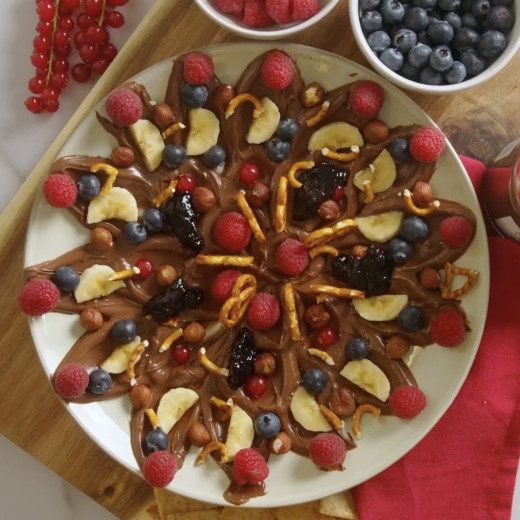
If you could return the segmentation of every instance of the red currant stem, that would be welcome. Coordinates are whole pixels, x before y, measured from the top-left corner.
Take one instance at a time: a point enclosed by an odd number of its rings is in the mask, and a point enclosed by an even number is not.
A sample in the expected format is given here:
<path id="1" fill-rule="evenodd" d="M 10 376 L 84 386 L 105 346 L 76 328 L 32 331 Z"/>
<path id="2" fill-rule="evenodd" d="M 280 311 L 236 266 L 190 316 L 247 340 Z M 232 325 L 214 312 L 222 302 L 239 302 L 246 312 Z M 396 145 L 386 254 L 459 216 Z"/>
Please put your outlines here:
<path id="1" fill-rule="evenodd" d="M 106 10 L 106 1 L 108 0 L 102 0 L 102 9 L 98 24 L 101 27 L 103 24 L 105 14 Z"/>
<path id="2" fill-rule="evenodd" d="M 55 0 L 55 13 L 53 19 L 53 27 L 51 35 L 50 53 L 49 60 L 49 65 L 47 74 L 46 79 L 46 87 L 49 87 L 50 79 L 52 75 L 52 68 L 54 53 L 54 39 L 57 28 L 57 24 L 59 16 L 59 8 L 60 0 Z"/>

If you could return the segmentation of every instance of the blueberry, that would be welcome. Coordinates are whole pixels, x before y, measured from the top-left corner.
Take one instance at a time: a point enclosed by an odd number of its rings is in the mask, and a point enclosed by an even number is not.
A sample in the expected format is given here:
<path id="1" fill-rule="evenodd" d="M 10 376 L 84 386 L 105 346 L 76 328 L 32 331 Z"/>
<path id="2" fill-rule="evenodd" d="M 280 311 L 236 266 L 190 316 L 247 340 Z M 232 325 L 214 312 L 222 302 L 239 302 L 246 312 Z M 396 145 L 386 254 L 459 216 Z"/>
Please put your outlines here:
<path id="1" fill-rule="evenodd" d="M 147 237 L 147 233 L 144 225 L 138 222 L 128 222 L 123 229 L 123 235 L 127 242 L 132 245 L 138 245 L 146 241 Z"/>
<path id="2" fill-rule="evenodd" d="M 404 219 L 401 224 L 400 231 L 400 235 L 407 240 L 411 242 L 414 242 L 422 240 L 427 236 L 429 231 L 428 224 L 422 219 L 416 216 L 412 216 Z"/>
<path id="3" fill-rule="evenodd" d="M 411 65 L 415 67 L 420 68 L 424 66 L 429 62 L 429 58 L 432 50 L 430 46 L 419 43 L 411 49 L 408 55 L 408 60 Z"/>
<path id="4" fill-rule="evenodd" d="M 454 84 L 462 82 L 465 78 L 467 74 L 466 68 L 463 63 L 458 61 L 454 61 L 451 67 L 445 74 L 445 78 L 446 82 L 450 84 Z"/>
<path id="5" fill-rule="evenodd" d="M 514 1 L 515 0 L 492 0 L 492 4 L 495 5 L 509 6 L 510 7 L 513 5 Z"/>
<path id="6" fill-rule="evenodd" d="M 491 4 L 489 0 L 474 0 L 472 4 L 471 11 L 475 17 L 479 18 L 483 18 L 487 16 L 491 9 Z"/>
<path id="7" fill-rule="evenodd" d="M 155 207 L 151 207 L 144 210 L 142 217 L 142 221 L 147 231 L 153 233 L 157 233 L 161 232 L 165 229 L 166 223 L 166 219 L 162 211 Z"/>
<path id="8" fill-rule="evenodd" d="M 148 433 L 145 440 L 146 444 L 147 452 L 150 453 L 157 451 L 167 450 L 169 445 L 169 439 L 167 435 L 161 429 L 155 428 Z"/>
<path id="9" fill-rule="evenodd" d="M 461 13 L 461 17 L 462 27 L 472 29 L 476 31 L 480 31 L 481 27 L 481 24 L 478 18 L 475 17 L 473 13 L 469 12 L 467 12 L 462 14 Z"/>
<path id="10" fill-rule="evenodd" d="M 122 319 L 115 322 L 111 330 L 112 337 L 116 342 L 121 344 L 131 342 L 137 335 L 137 328 L 135 322 L 131 320 L 127 319 Z"/>
<path id="11" fill-rule="evenodd" d="M 290 141 L 297 133 L 299 129 L 299 124 L 295 119 L 289 118 L 282 118 L 279 123 L 276 134 L 279 138 L 283 140 Z"/>
<path id="12" fill-rule="evenodd" d="M 447 22 L 456 30 L 461 28 L 462 26 L 462 20 L 460 16 L 457 13 L 453 12 L 449 12 L 444 16 L 443 20 Z"/>
<path id="13" fill-rule="evenodd" d="M 395 237 L 389 242 L 388 247 L 388 253 L 393 259 L 395 263 L 399 264 L 403 264 L 409 259 L 413 252 L 413 245 L 408 241 L 400 237 Z"/>
<path id="14" fill-rule="evenodd" d="M 60 291 L 69 292 L 74 291 L 78 285 L 80 280 L 80 276 L 78 272 L 74 269 L 68 266 L 61 266 L 56 269 L 52 276 L 52 280 L 56 285 Z"/>
<path id="15" fill-rule="evenodd" d="M 435 21 L 430 24 L 427 29 L 427 33 L 432 43 L 441 44 L 447 44 L 453 39 L 454 35 L 454 29 L 448 22 L 440 20 L 441 21 Z"/>
<path id="16" fill-rule="evenodd" d="M 381 0 L 379 10 L 383 18 L 384 22 L 388 25 L 392 25 L 396 24 L 400 22 L 404 19 L 405 14 L 405 10 L 402 3 L 397 0 Z"/>
<path id="17" fill-rule="evenodd" d="M 270 160 L 277 162 L 281 162 L 286 159 L 289 155 L 290 151 L 290 143 L 281 139 L 277 137 L 274 137 L 267 141 L 265 145 L 266 153 Z"/>
<path id="18" fill-rule="evenodd" d="M 486 58 L 494 58 L 500 55 L 505 48 L 507 43 L 505 37 L 503 33 L 499 31 L 491 29 L 483 33 L 478 44 L 477 49 L 480 54 Z"/>
<path id="19" fill-rule="evenodd" d="M 309 369 L 304 375 L 302 380 L 304 388 L 310 393 L 316 395 L 322 392 L 326 388 L 327 384 L 327 379 L 326 375 L 322 370 L 318 369 Z"/>
<path id="20" fill-rule="evenodd" d="M 374 10 L 378 8 L 380 3 L 380 0 L 360 0 L 359 2 L 359 6 L 362 11 L 367 11 Z"/>
<path id="21" fill-rule="evenodd" d="M 500 4 L 499 6 L 493 6 L 490 11 L 487 20 L 489 28 L 499 30 L 507 33 L 512 28 L 514 24 L 515 18 L 514 12 L 509 8 Z"/>
<path id="22" fill-rule="evenodd" d="M 390 143 L 388 150 L 394 160 L 399 163 L 403 163 L 408 161 L 412 158 L 409 149 L 409 143 L 407 139 L 400 137 Z"/>
<path id="23" fill-rule="evenodd" d="M 380 54 L 379 58 L 382 63 L 392 71 L 396 72 L 403 66 L 404 60 L 402 53 L 398 49 L 392 48 L 387 48 Z"/>
<path id="24" fill-rule="evenodd" d="M 406 27 L 418 33 L 423 30 L 428 26 L 429 21 L 427 12 L 424 8 L 420 7 L 413 7 L 408 10 L 405 16 L 404 21 L 405 27 Z"/>
<path id="25" fill-rule="evenodd" d="M 112 385 L 112 380 L 110 375 L 105 369 L 98 368 L 89 373 L 89 379 L 88 390 L 92 393 L 98 395 L 105 394 L 109 390 Z"/>
<path id="26" fill-rule="evenodd" d="M 410 333 L 417 332 L 424 324 L 424 315 L 422 311 L 419 307 L 410 305 L 403 308 L 400 312 L 397 318 L 398 323 L 401 328 L 406 332 Z"/>
<path id="27" fill-rule="evenodd" d="M 184 82 L 181 88 L 180 95 L 181 93 L 181 100 L 184 105 L 189 108 L 200 108 L 206 103 L 208 95 L 208 89 L 203 85 L 193 85 L 187 82 Z"/>
<path id="28" fill-rule="evenodd" d="M 426 30 L 422 30 L 424 31 L 420 31 L 417 35 L 417 39 L 418 43 L 421 43 L 430 47 L 432 46 L 432 43 L 428 35 Z"/>
<path id="29" fill-rule="evenodd" d="M 207 166 L 212 168 L 217 167 L 221 164 L 226 160 L 226 154 L 225 149 L 218 145 L 213 145 L 205 152 L 202 158 L 203 163 Z"/>
<path id="30" fill-rule="evenodd" d="M 466 68 L 468 76 L 472 77 L 477 75 L 481 73 L 486 67 L 485 60 L 476 50 L 472 49 L 468 49 L 461 53 L 459 58 Z"/>
<path id="31" fill-rule="evenodd" d="M 168 168 L 173 168 L 182 165 L 185 161 L 187 157 L 186 149 L 182 145 L 169 144 L 164 147 L 162 154 L 162 160 Z"/>
<path id="32" fill-rule="evenodd" d="M 413 5 L 427 9 L 430 9 L 435 7 L 437 2 L 437 0 L 413 0 Z"/>
<path id="33" fill-rule="evenodd" d="M 350 340 L 347 345 L 347 354 L 349 359 L 354 360 L 360 360 L 366 358 L 369 352 L 370 348 L 368 342 L 362 338 L 355 337 Z"/>
<path id="34" fill-rule="evenodd" d="M 275 437 L 280 431 L 281 427 L 281 422 L 279 418 L 275 413 L 269 412 L 264 412 L 259 414 L 255 420 L 254 424 L 255 432 L 262 437 L 268 439 Z"/>
<path id="35" fill-rule="evenodd" d="M 462 52 L 466 50 L 471 49 L 476 47 L 480 39 L 480 35 L 476 30 L 468 28 L 463 27 L 456 31 L 453 41 L 453 46 L 457 51 Z"/>
<path id="36" fill-rule="evenodd" d="M 77 182 L 78 193 L 80 197 L 84 200 L 89 201 L 93 199 L 98 196 L 101 188 L 101 184 L 99 179 L 96 175 L 92 174 L 85 174 L 80 177 Z"/>
<path id="37" fill-rule="evenodd" d="M 453 11 L 457 10 L 461 7 L 462 3 L 462 0 L 438 0 L 438 6 L 444 11 Z"/>
<path id="38" fill-rule="evenodd" d="M 441 73 L 430 66 L 427 66 L 420 70 L 420 82 L 429 85 L 443 85 L 443 78 Z"/>
<path id="39" fill-rule="evenodd" d="M 429 59 L 430 66 L 434 69 L 440 72 L 444 72 L 448 70 L 451 66 L 453 62 L 453 57 L 451 52 L 448 46 L 442 45 L 434 48 L 431 53 Z"/>
<path id="40" fill-rule="evenodd" d="M 360 17 L 360 24 L 362 29 L 365 34 L 369 34 L 377 30 L 381 30 L 383 25 L 382 18 L 381 14 L 377 11 L 367 11 L 362 13 Z"/>
<path id="41" fill-rule="evenodd" d="M 409 29 L 403 28 L 398 30 L 395 34 L 393 38 L 393 43 L 394 47 L 398 49 L 402 54 L 407 54 L 411 48 L 415 46 L 417 42 L 417 36 L 415 32 Z"/>
<path id="42" fill-rule="evenodd" d="M 386 49 L 391 46 L 391 39 L 389 35 L 385 31 L 379 30 L 381 31 L 376 31 L 370 34 L 367 38 L 367 42 L 369 46 L 377 55 Z"/>
<path id="43" fill-rule="evenodd" d="M 419 77 L 420 69 L 410 64 L 409 62 L 405 61 L 402 66 L 398 73 L 402 76 L 412 81 L 419 81 L 420 75 Z"/>

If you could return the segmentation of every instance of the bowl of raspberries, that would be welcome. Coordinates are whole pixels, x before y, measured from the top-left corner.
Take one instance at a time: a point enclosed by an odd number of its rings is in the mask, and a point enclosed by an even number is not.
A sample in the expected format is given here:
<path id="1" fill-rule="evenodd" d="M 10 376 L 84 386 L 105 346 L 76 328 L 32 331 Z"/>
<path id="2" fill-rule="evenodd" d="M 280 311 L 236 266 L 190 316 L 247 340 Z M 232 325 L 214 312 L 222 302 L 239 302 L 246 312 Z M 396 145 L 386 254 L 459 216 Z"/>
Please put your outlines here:
<path id="1" fill-rule="evenodd" d="M 520 23 L 518 19 L 520 0 L 351 0 L 349 8 L 353 32 L 359 47 L 373 68 L 386 78 L 404 89 L 430 94 L 448 94 L 468 89 L 481 84 L 497 74 L 511 59 L 520 46 Z"/>
<path id="2" fill-rule="evenodd" d="M 246 38 L 262 40 L 271 40 L 283 38 L 301 31 L 319 22 L 334 8 L 339 0 L 195 0 L 201 10 L 218 24 L 232 32 Z"/>

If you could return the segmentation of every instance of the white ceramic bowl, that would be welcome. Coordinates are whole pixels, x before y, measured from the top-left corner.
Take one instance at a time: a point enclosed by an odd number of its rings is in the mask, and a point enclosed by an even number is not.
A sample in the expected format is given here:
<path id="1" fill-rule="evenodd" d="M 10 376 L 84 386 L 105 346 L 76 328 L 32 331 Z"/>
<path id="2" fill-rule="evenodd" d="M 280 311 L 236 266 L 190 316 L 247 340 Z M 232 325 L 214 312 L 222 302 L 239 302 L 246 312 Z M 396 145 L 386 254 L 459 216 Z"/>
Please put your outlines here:
<path id="1" fill-rule="evenodd" d="M 456 93 L 483 84 L 501 71 L 509 62 L 520 47 L 520 0 L 514 0 L 515 18 L 515 23 L 511 31 L 508 36 L 508 42 L 507 46 L 501 55 L 487 68 L 481 74 L 457 84 L 436 86 L 423 84 L 415 81 L 410 80 L 387 68 L 379 59 L 369 46 L 360 25 L 359 14 L 359 0 L 350 0 L 349 7 L 352 31 L 360 49 L 372 67 L 385 78 L 401 88 L 421 93 L 439 95 Z"/>
<path id="2" fill-rule="evenodd" d="M 301 22 L 296 22 L 288 24 L 274 24 L 268 27 L 254 28 L 248 27 L 241 23 L 238 19 L 220 12 L 215 8 L 213 0 L 195 0 L 196 3 L 204 13 L 212 19 L 218 24 L 232 32 L 246 38 L 261 40 L 271 40 L 280 39 L 297 33 L 319 22 L 335 7 L 339 0 L 319 0 L 321 7 L 320 11 L 315 15 L 309 19 Z"/>

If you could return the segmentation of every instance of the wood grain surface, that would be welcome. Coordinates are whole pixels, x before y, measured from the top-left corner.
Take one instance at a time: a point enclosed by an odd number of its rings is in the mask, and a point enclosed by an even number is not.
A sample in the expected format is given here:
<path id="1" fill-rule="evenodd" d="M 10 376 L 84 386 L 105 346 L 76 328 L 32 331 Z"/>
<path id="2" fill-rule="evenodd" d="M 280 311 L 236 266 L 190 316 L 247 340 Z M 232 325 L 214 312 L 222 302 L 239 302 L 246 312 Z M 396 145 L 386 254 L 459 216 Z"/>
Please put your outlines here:
<path id="1" fill-rule="evenodd" d="M 153 491 L 140 477 L 130 472 L 111 458 L 86 435 L 53 392 L 36 354 L 27 324 L 27 318 L 17 309 L 16 296 L 21 287 L 24 243 L 27 224 L 33 199 L 56 154 L 76 126 L 95 104 L 115 86 L 156 62 L 185 51 L 218 43 L 241 40 L 210 21 L 191 0 L 157 0 L 109 69 L 96 84 L 12 201 L 0 217 L 0 243 L 2 247 L 0 270 L 2 274 L 0 360 L 0 407 L 1 411 L 0 432 L 72 484 L 84 492 L 121 519 L 145 518 L 138 513 L 154 501 Z M 519 80 L 520 52 L 497 77 L 480 88 L 449 96 L 438 97 L 409 93 L 411 97 L 437 122 L 459 152 L 489 162 L 509 141 L 520 135 L 520 100 Z M 341 0 L 332 13 L 319 25 L 286 40 L 328 50 L 367 66 L 350 32 L 347 0 Z"/>

